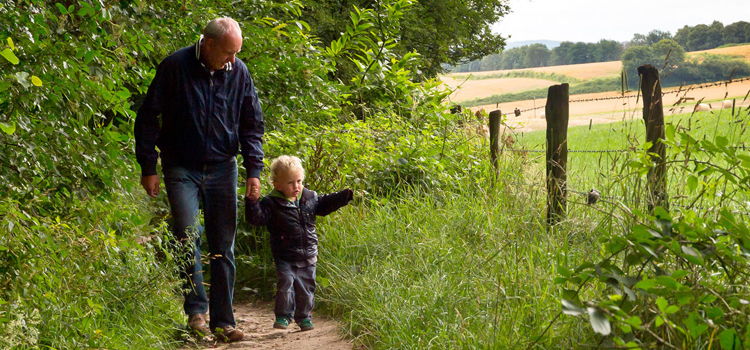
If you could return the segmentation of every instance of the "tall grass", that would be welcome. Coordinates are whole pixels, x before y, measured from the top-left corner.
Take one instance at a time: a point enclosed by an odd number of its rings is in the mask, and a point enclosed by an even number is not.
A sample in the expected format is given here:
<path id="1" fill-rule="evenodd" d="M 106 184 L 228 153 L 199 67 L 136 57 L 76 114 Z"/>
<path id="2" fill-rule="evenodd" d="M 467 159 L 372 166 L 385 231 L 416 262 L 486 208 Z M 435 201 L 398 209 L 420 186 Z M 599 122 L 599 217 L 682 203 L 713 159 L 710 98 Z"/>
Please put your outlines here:
<path id="1" fill-rule="evenodd" d="M 127 192 L 80 199 L 75 196 L 66 198 L 68 213 L 57 216 L 39 215 L 52 203 L 40 196 L 31 203 L 19 203 L 9 199 L 0 200 L 0 291 L 0 348 L 5 349 L 144 349 L 175 348 L 181 343 L 178 337 L 183 320 L 175 264 L 167 245 L 156 235 L 149 243 L 138 244 L 137 239 L 151 236 L 149 208 L 143 206 L 140 197 Z"/>
<path id="2" fill-rule="evenodd" d="M 363 201 L 321 221 L 321 254 L 319 264 L 320 291 L 317 298 L 324 309 L 341 318 L 350 334 L 364 344 L 376 349 L 481 348 L 523 348 L 533 343 L 560 311 L 559 292 L 554 282 L 557 262 L 598 254 L 590 242 L 595 241 L 597 224 L 588 224 L 589 219 L 570 222 L 570 228 L 559 232 L 547 232 L 544 223 L 544 193 L 538 189 L 519 186 L 513 183 L 524 175 L 518 171 L 524 165 L 508 157 L 505 170 L 492 187 L 489 183 L 489 169 L 477 170 L 477 182 L 449 188 L 435 188 L 430 191 L 413 190 L 408 197 L 383 201 Z M 553 324 L 552 331 L 541 340 L 541 344 L 550 347 L 570 348 L 592 341 L 585 324 L 568 319 Z"/>

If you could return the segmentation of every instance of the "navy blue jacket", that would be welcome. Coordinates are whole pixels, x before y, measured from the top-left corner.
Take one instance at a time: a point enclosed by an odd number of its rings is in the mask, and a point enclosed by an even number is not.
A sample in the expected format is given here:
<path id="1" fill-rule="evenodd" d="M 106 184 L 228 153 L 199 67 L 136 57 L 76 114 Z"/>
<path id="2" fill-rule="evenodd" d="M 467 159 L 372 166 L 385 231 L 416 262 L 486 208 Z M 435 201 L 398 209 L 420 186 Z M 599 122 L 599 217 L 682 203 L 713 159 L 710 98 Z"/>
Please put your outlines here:
<path id="1" fill-rule="evenodd" d="M 353 190 L 347 189 L 331 194 L 319 196 L 316 192 L 304 188 L 297 204 L 286 199 L 275 191 L 258 201 L 245 198 L 246 206 L 246 219 L 251 225 L 266 226 L 270 234 L 271 247 L 274 258 L 289 261 L 303 261 L 317 256 L 318 250 L 318 240 L 316 228 L 316 216 L 325 216 L 348 204 L 353 199 Z"/>
<path id="2" fill-rule="evenodd" d="M 164 166 L 176 165 L 196 169 L 205 164 L 225 161 L 236 156 L 240 149 L 248 177 L 259 177 L 263 164 L 262 138 L 264 131 L 264 123 L 260 104 L 253 82 L 245 65 L 240 59 L 236 59 L 232 68 L 217 70 L 211 75 L 209 70 L 200 63 L 195 45 L 180 49 L 162 61 L 149 88 L 143 105 L 139 108 L 135 123 L 136 157 L 144 176 L 156 174 L 157 159 L 160 155 Z M 161 155 L 156 151 L 155 146 L 159 148 Z"/>

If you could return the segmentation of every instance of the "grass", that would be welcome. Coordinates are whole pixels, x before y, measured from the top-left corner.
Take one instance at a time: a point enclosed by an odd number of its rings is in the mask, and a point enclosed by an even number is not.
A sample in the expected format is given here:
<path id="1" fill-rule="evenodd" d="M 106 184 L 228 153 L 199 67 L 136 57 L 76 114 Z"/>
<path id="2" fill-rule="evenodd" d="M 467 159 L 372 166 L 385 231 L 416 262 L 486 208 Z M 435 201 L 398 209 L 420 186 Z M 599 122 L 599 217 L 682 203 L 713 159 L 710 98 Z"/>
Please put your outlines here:
<path id="1" fill-rule="evenodd" d="M 629 192 L 635 184 L 633 178 L 633 170 L 627 166 L 627 162 L 637 155 L 633 152 L 621 153 L 568 153 L 568 185 L 570 189 L 582 192 L 595 188 L 608 195 L 636 201 L 635 194 Z M 568 150 L 616 150 L 627 149 L 635 151 L 642 149 L 645 138 L 645 128 L 641 119 L 634 119 L 615 123 L 573 127 L 568 129 Z M 730 109 L 665 116 L 665 124 L 687 131 L 695 138 L 713 140 L 717 134 L 726 137 L 731 145 L 747 145 L 748 109 L 736 109 L 734 116 Z M 545 131 L 536 131 L 517 135 L 515 148 L 545 150 Z M 686 196 L 686 175 L 673 167 L 668 180 L 672 193 Z M 531 156 L 538 169 L 542 169 L 544 162 L 544 153 L 538 153 Z M 677 155 L 673 152 L 668 154 L 668 159 L 674 159 Z M 624 181 L 614 181 L 621 178 Z M 633 113 L 640 115 L 639 111 Z"/>
<path id="2" fill-rule="evenodd" d="M 0 344 L 15 349 L 68 349 L 97 348 L 118 349 L 175 348 L 183 343 L 179 340 L 183 318 L 175 265 L 165 244 L 156 235 L 150 243 L 137 244 L 136 237 L 150 235 L 150 210 L 140 202 L 141 198 L 131 192 L 84 199 L 66 198 L 68 214 L 54 217 L 35 214 L 50 203 L 37 197 L 33 206 L 26 207 L 9 199 L 0 200 L 0 281 L 4 286 L 0 293 Z"/>
<path id="3" fill-rule="evenodd" d="M 482 181 L 457 188 L 434 188 L 429 193 L 413 190 L 407 198 L 361 202 L 320 221 L 321 255 L 319 262 L 319 305 L 345 323 L 345 328 L 359 342 L 375 349 L 478 348 L 524 348 L 532 344 L 560 311 L 559 291 L 554 281 L 557 264 L 597 254 L 597 249 L 587 243 L 596 240 L 597 232 L 585 224 L 578 226 L 574 237 L 545 232 L 543 191 L 515 187 L 512 182 L 518 180 L 517 167 L 524 165 L 509 161 L 495 188 L 489 188 Z M 574 348 L 578 344 L 595 341 L 586 324 L 571 318 L 565 318 L 553 324 L 550 332 L 539 343 L 544 347 Z M 480 169 L 476 179 L 484 177 Z"/>

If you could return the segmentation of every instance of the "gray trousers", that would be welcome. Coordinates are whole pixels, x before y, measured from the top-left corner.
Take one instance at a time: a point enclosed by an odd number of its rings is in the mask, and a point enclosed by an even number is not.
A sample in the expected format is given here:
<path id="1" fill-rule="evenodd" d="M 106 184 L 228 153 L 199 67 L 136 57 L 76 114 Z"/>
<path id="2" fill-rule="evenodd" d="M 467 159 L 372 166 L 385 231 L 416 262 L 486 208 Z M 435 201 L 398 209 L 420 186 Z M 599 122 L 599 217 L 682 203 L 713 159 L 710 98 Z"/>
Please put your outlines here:
<path id="1" fill-rule="evenodd" d="M 314 304 L 314 294 L 316 287 L 315 277 L 316 275 L 316 264 L 303 267 L 299 267 L 293 262 L 276 259 L 277 290 L 275 298 L 275 306 L 274 311 L 276 317 L 285 317 L 299 323 L 304 319 L 310 319 L 312 316 L 312 311 Z"/>

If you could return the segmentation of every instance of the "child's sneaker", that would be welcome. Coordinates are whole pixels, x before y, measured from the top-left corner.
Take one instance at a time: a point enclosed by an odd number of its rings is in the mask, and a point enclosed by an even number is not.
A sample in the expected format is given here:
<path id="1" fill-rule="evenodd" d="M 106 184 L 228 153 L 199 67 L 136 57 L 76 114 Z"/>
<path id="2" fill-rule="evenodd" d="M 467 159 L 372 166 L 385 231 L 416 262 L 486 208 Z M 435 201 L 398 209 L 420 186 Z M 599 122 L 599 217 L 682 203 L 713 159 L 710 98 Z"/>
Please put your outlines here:
<path id="1" fill-rule="evenodd" d="M 311 319 L 306 318 L 299 322 L 298 324 L 301 330 L 302 331 L 306 331 L 314 329 L 314 326 L 311 320 Z"/>
<path id="2" fill-rule="evenodd" d="M 277 317 L 273 325 L 273 328 L 280 329 L 287 329 L 289 325 L 289 319 L 285 317 Z"/>

